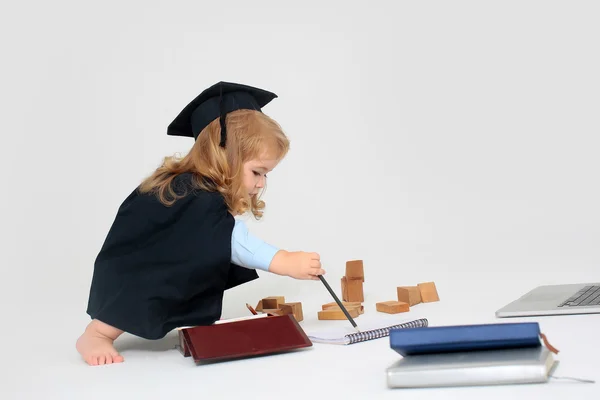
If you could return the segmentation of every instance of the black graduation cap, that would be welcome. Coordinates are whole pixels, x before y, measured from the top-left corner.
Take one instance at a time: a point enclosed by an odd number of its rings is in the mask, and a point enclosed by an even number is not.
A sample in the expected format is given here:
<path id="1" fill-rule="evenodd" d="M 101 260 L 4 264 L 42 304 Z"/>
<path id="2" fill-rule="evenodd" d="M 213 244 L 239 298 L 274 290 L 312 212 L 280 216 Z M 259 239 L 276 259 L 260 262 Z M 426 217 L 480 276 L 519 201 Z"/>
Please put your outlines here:
<path id="1" fill-rule="evenodd" d="M 226 113 L 241 109 L 250 109 L 262 112 L 262 108 L 278 95 L 262 89 L 240 84 L 221 81 L 205 90 L 188 104 L 172 122 L 167 129 L 167 134 L 173 136 L 179 136 L 192 137 L 196 140 L 200 132 L 215 119 L 220 117 L 221 129 L 221 147 L 225 146 L 226 137 L 225 120 Z"/>

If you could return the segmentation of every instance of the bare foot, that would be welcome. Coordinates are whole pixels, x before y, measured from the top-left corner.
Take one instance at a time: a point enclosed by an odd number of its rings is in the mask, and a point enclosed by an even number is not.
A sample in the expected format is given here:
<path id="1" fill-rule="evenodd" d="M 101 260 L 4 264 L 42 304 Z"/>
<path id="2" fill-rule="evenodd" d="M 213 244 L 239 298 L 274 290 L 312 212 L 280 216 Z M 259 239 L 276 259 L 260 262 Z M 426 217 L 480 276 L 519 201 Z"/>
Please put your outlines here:
<path id="1" fill-rule="evenodd" d="M 124 332 L 98 320 L 92 320 L 83 333 L 76 342 L 76 348 L 83 358 L 88 364 L 93 366 L 106 364 L 119 363 L 124 361 L 123 357 L 119 354 L 113 345 L 114 340 Z"/>

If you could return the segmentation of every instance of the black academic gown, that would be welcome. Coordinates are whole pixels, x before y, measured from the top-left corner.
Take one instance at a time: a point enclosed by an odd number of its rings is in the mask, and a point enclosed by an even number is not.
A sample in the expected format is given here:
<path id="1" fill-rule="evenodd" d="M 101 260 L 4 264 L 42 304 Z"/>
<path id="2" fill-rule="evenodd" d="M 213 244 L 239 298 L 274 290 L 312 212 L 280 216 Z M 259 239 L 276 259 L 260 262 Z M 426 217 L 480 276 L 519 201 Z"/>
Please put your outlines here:
<path id="1" fill-rule="evenodd" d="M 95 262 L 87 312 L 92 317 L 131 334 L 148 339 L 159 339 L 175 328 L 182 326 L 210 325 L 221 317 L 223 291 L 258 278 L 255 270 L 231 264 L 231 240 L 234 220 L 220 194 L 191 189 L 191 173 L 179 175 L 175 180 L 177 191 L 185 189 L 189 193 L 169 207 L 162 204 L 155 195 L 141 194 L 135 189 L 123 202 Z"/>

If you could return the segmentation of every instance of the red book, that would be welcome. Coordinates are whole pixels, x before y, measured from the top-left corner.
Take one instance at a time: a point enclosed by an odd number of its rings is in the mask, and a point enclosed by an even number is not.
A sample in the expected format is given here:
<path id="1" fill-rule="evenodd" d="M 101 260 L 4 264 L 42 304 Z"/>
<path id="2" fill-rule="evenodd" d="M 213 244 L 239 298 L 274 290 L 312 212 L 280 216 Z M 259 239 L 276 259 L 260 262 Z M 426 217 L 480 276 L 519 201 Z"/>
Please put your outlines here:
<path id="1" fill-rule="evenodd" d="M 181 351 L 186 357 L 193 356 L 194 362 L 224 360 L 277 353 L 312 346 L 311 342 L 292 314 L 282 315 L 273 315 L 269 314 L 245 319 L 226 321 L 219 321 L 212 325 L 183 328 L 179 329 L 179 336 Z"/>

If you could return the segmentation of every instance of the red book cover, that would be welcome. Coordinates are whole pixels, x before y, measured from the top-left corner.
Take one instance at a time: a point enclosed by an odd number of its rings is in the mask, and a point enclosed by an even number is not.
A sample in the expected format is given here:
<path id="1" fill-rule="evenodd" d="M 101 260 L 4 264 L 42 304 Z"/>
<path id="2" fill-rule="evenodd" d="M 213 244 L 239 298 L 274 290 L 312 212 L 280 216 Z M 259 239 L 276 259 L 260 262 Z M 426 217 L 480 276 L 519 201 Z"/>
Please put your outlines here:
<path id="1" fill-rule="evenodd" d="M 195 362 L 223 360 L 276 353 L 313 346 L 311 342 L 292 314 L 245 319 L 230 322 L 216 323 L 212 325 L 184 328 L 179 331 L 181 350 L 185 356 L 192 356 Z"/>

